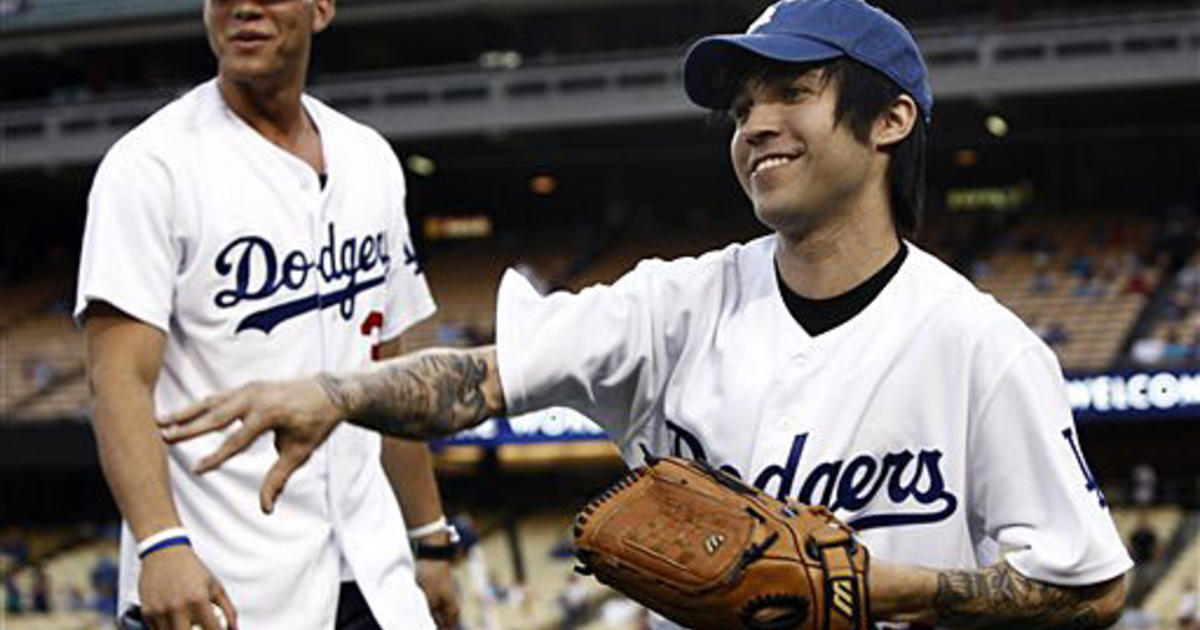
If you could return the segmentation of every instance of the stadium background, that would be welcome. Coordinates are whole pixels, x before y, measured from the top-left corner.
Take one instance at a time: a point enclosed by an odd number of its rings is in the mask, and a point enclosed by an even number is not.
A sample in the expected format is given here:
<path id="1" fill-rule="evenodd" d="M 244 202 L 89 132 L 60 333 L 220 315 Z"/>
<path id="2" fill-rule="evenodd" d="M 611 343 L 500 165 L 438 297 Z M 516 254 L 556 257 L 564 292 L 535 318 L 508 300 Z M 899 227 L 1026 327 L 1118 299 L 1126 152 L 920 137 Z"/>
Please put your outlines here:
<path id="1" fill-rule="evenodd" d="M 1085 452 L 1136 558 L 1124 628 L 1176 628 L 1200 572 L 1197 447 L 1200 439 L 1200 263 L 1197 258 L 1200 193 L 1200 4 L 1177 1 L 892 0 L 879 2 L 912 26 L 930 62 L 936 98 L 926 225 L 919 240 L 1018 313 L 1054 347 L 1067 371 Z M 342 0 L 333 29 L 317 38 L 310 91 L 392 139 L 408 171 L 411 223 L 440 312 L 412 334 L 419 345 L 469 344 L 489 339 L 495 287 L 503 267 L 520 264 L 552 290 L 614 279 L 640 257 L 688 255 L 762 233 L 733 179 L 725 154 L 729 125 L 688 105 L 680 85 L 679 54 L 698 34 L 741 29 L 768 3 L 761 0 Z M 111 601 L 117 515 L 98 466 L 88 420 L 81 340 L 69 317 L 88 186 L 102 152 L 122 133 L 182 90 L 214 72 L 199 20 L 200 0 L 0 0 L 0 511 L 0 564 L 7 590 L 0 628 L 78 630 L 110 627 L 102 611 Z M 465 628 L 637 628 L 639 612 L 589 581 L 571 581 L 565 530 L 572 512 L 622 471 L 614 452 L 582 418 L 559 410 L 502 423 L 438 445 L 438 464 L 447 510 L 473 529 L 480 542 L 456 570 L 463 596 Z"/>

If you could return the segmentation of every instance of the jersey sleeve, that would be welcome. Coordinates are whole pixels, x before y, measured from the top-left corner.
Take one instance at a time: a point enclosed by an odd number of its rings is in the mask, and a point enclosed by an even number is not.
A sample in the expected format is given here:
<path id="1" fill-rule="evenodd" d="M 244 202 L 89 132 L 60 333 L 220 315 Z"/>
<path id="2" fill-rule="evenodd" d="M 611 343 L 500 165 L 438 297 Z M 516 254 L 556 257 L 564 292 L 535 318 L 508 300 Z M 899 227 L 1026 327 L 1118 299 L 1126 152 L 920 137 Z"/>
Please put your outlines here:
<path id="1" fill-rule="evenodd" d="M 423 270 L 423 262 L 417 258 L 406 214 L 404 176 L 398 161 L 387 146 L 391 167 L 389 175 L 394 183 L 393 198 L 396 204 L 394 220 L 388 234 L 389 253 L 390 257 L 387 284 L 388 301 L 385 308 L 382 340 L 393 339 L 415 324 L 432 315 L 437 310 Z"/>
<path id="2" fill-rule="evenodd" d="M 543 297 L 515 270 L 505 272 L 498 294 L 496 334 L 498 370 L 509 414 L 516 415 L 547 407 L 560 406 L 573 408 L 601 425 L 613 440 L 621 444 L 631 423 L 653 405 L 661 388 L 662 353 L 656 350 L 654 302 L 648 263 L 644 263 L 611 286 L 597 285 L 575 294 L 559 292 Z"/>
<path id="3" fill-rule="evenodd" d="M 129 315 L 163 331 L 168 331 L 174 291 L 176 271 L 180 263 L 180 244 L 177 239 L 171 179 L 166 166 L 157 156 L 117 144 L 103 160 L 96 174 L 88 199 L 88 210 L 82 248 L 74 313 L 77 323 L 82 324 L 87 308 L 95 301 L 107 302 Z"/>
<path id="4" fill-rule="evenodd" d="M 1027 577 L 1054 584 L 1073 586 L 1097 583 L 1125 573 L 1132 564 L 1109 513 L 1105 500 L 1085 462 L 1068 401 L 1062 373 L 1052 352 L 1042 344 L 1031 344 L 1019 353 L 1011 354 L 972 419 L 969 435 L 968 471 L 971 517 L 982 524 L 986 537 L 998 543 L 1009 565 Z"/>

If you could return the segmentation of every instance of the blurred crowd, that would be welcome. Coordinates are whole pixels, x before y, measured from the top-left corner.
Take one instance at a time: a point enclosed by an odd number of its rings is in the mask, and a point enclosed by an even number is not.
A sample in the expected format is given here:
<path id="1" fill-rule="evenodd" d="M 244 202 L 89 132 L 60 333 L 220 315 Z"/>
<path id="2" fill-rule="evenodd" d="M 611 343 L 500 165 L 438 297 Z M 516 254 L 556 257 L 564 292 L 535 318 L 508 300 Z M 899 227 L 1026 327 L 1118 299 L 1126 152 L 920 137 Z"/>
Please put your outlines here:
<path id="1" fill-rule="evenodd" d="M 1131 349 L 1131 357 L 1138 365 L 1162 367 L 1195 367 L 1200 365 L 1200 259 L 1193 258 L 1179 272 L 1163 297 L 1158 309 L 1158 325 L 1149 330 L 1135 341 Z"/>
<path id="2" fill-rule="evenodd" d="M 50 566 L 95 541 L 88 539 L 75 540 L 60 549 L 42 553 L 35 557 L 30 551 L 28 531 L 10 530 L 0 536 L 0 564 L 3 568 L 5 587 L 5 613 L 10 614 L 92 611 L 108 618 L 115 618 L 118 577 L 118 571 L 115 556 L 111 553 L 101 553 L 81 568 L 86 575 L 72 575 L 53 570 Z M 55 579 L 61 579 L 64 583 L 57 583 Z"/>
<path id="3" fill-rule="evenodd" d="M 1151 463 L 1142 462 L 1131 469 L 1125 490 L 1129 504 L 1125 510 L 1133 516 L 1124 533 L 1127 546 L 1135 567 L 1128 577 L 1128 595 L 1126 612 L 1117 627 L 1122 630 L 1200 630 L 1200 619 L 1197 615 L 1198 592 L 1195 571 L 1185 571 L 1180 580 L 1175 564 L 1188 562 L 1188 548 L 1197 544 L 1194 532 L 1188 523 L 1195 518 L 1160 492 L 1160 479 Z M 1155 611 L 1151 605 L 1151 589 L 1173 581 L 1178 597 L 1165 610 L 1160 604 Z"/>

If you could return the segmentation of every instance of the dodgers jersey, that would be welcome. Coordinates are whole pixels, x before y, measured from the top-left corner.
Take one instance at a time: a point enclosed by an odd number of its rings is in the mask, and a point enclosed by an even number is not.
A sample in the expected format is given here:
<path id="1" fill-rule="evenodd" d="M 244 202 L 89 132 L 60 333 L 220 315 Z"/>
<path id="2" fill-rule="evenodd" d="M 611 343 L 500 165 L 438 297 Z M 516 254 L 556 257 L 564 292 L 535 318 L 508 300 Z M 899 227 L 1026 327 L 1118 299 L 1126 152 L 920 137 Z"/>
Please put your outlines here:
<path id="1" fill-rule="evenodd" d="M 507 272 L 498 291 L 497 334 L 498 368 L 509 412 L 515 415 L 546 406 L 569 406 L 601 423 L 630 465 L 640 465 L 647 453 L 705 460 L 779 497 L 824 504 L 855 529 L 876 558 L 937 569 L 977 569 L 1003 558 L 1025 576 L 1061 585 L 1093 584 L 1122 574 L 1132 565 L 1080 451 L 1060 369 L 1052 352 L 1014 315 L 941 262 L 910 244 L 908 257 L 879 295 L 852 320 L 812 338 L 787 311 L 774 270 L 775 235 L 692 258 L 645 261 L 612 285 L 541 297 L 518 273 Z"/>
<path id="2" fill-rule="evenodd" d="M 434 311 L 434 304 L 413 253 L 404 207 L 404 176 L 390 146 L 378 134 L 305 95 L 302 103 L 321 135 L 329 183 L 323 188 L 311 166 L 262 137 L 224 105 L 215 80 L 199 86 L 147 119 L 114 145 L 102 161 L 90 194 L 75 313 L 79 318 L 90 303 L 101 299 L 167 335 L 162 368 L 153 393 L 158 414 L 169 413 L 211 394 L 255 380 L 290 378 L 319 371 L 358 370 L 370 363 L 372 345 L 393 337 Z M 238 610 L 242 627 L 259 630 L 333 627 L 340 579 L 356 579 L 377 620 L 386 629 L 434 628 L 423 594 L 417 586 L 402 515 L 379 462 L 381 445 L 378 434 L 343 424 L 289 481 L 272 516 L 259 511 L 259 485 L 277 455 L 269 433 L 215 471 L 198 477 L 190 472 L 201 457 L 219 447 L 225 434 L 206 435 L 168 448 L 169 475 L 176 507 L 199 557 L 223 584 Z M 135 542 L 125 526 L 121 546 L 119 611 L 137 602 L 139 569 Z"/>

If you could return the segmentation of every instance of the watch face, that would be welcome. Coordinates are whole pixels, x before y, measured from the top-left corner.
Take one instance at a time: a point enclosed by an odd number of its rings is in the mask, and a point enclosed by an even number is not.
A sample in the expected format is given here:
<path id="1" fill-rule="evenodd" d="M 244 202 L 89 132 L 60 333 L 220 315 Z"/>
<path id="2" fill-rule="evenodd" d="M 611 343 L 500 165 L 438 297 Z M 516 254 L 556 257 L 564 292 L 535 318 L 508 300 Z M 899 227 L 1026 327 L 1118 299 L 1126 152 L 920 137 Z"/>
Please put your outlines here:
<path id="1" fill-rule="evenodd" d="M 414 546 L 414 554 L 417 559 L 434 560 L 452 560 L 458 557 L 460 549 L 458 545 L 454 543 L 441 545 L 418 543 Z"/>

